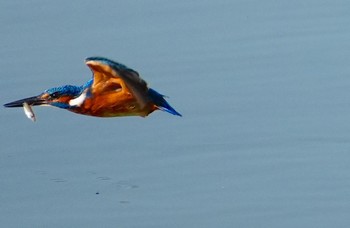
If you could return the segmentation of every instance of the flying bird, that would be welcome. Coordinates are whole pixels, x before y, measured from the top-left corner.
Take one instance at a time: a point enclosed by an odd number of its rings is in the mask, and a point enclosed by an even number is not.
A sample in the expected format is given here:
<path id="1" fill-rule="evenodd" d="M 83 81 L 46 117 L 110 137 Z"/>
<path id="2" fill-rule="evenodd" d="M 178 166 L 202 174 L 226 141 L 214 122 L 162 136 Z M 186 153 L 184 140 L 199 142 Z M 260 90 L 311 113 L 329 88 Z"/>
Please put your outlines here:
<path id="1" fill-rule="evenodd" d="M 61 108 L 75 113 L 80 114 L 98 117 L 107 117 L 138 116 L 145 117 L 156 110 L 161 110 L 180 117 L 182 115 L 169 105 L 164 96 L 153 89 L 148 87 L 146 82 L 139 76 L 138 72 L 124 65 L 102 57 L 90 57 L 85 60 L 86 65 L 92 70 L 93 77 L 83 85 L 79 86 L 69 85 L 61 86 L 48 89 L 39 95 L 19 100 L 3 105 L 10 108 L 15 107 L 24 107 L 26 115 L 34 121 L 35 117 L 33 112 L 30 106 L 51 106 Z"/>

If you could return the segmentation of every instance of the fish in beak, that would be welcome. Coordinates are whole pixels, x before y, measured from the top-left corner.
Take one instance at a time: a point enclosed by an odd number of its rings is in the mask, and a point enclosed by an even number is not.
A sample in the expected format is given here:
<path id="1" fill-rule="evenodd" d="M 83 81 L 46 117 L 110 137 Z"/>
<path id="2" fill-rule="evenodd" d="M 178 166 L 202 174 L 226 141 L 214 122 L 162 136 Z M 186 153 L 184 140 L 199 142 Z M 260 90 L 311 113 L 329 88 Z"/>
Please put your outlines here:
<path id="1" fill-rule="evenodd" d="M 47 100 L 42 98 L 44 96 L 40 95 L 39 96 L 35 96 L 23 99 L 8 103 L 3 106 L 11 108 L 16 107 L 23 107 L 25 115 L 34 122 L 36 121 L 36 117 L 31 106 L 33 106 L 44 105 L 48 103 Z"/>
<path id="2" fill-rule="evenodd" d="M 34 122 L 36 121 L 36 117 L 33 111 L 33 110 L 30 105 L 27 104 L 29 103 L 24 102 L 23 105 L 25 115 Z"/>

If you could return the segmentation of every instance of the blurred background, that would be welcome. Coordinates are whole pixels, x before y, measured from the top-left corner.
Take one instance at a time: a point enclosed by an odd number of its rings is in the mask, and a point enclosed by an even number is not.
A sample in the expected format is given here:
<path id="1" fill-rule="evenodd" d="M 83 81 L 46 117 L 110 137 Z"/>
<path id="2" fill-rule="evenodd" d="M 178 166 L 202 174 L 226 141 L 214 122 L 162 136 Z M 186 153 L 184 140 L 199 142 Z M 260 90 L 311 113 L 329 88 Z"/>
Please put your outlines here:
<path id="1" fill-rule="evenodd" d="M 39 94 L 45 89 L 66 84 L 81 85 L 91 78 L 91 72 L 83 60 L 91 56 L 104 56 L 120 62 L 138 71 L 151 87 L 168 96 L 170 104 L 184 116 L 180 118 L 158 111 L 148 117 L 98 118 L 84 116 L 53 108 L 34 107 L 38 122 L 33 123 L 25 117 L 22 109 L 2 109 L 0 113 L 1 128 L 0 177 L 0 222 L 5 227 L 251 227 L 349 227 L 350 195 L 350 122 L 350 76 L 350 28 L 350 2 L 341 0 L 279 1 L 238 0 L 172 1 L 151 0 L 147 1 L 82 1 L 6 0 L 0 2 L 1 104 Z"/>

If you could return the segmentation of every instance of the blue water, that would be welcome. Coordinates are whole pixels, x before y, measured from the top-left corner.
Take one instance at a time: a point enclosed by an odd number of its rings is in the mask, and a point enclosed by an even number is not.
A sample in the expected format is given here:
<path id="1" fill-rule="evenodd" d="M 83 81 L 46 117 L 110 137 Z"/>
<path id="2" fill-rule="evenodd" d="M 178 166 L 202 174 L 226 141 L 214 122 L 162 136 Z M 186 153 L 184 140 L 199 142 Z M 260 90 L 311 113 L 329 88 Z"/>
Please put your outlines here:
<path id="1" fill-rule="evenodd" d="M 37 122 L 33 123 L 25 117 L 22 109 L 2 109 L 0 113 L 1 128 L 0 177 L 0 219 L 2 227 L 270 227 L 350 227 L 350 187 L 350 51 L 350 3 L 345 1 L 156 1 L 42 1 L 7 0 L 0 2 L 1 104 L 39 94 L 47 88 L 67 84 L 81 85 L 91 78 L 91 72 L 83 63 L 84 58 L 97 55 L 108 57 L 137 70 L 152 88 L 171 97 L 167 100 L 182 114 L 182 119 L 159 111 L 146 118 L 133 117 L 104 119 L 82 116 L 54 108 L 36 107 Z"/>

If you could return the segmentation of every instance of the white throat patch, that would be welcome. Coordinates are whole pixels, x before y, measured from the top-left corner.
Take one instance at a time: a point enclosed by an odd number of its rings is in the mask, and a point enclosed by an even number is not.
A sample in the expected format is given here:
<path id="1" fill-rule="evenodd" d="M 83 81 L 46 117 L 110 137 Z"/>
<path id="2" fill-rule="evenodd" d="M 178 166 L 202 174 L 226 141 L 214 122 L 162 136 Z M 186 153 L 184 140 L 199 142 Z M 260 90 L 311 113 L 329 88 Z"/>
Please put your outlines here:
<path id="1" fill-rule="evenodd" d="M 82 94 L 78 97 L 74 99 L 72 99 L 69 101 L 69 105 L 72 106 L 78 106 L 82 105 L 86 98 L 88 89 L 85 89 Z"/>

